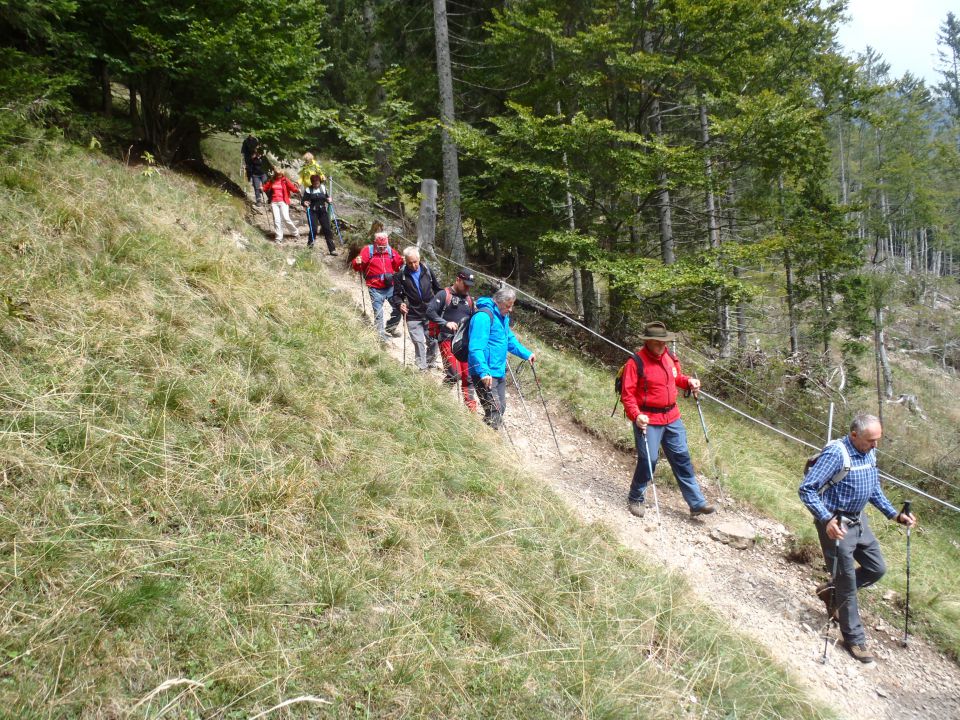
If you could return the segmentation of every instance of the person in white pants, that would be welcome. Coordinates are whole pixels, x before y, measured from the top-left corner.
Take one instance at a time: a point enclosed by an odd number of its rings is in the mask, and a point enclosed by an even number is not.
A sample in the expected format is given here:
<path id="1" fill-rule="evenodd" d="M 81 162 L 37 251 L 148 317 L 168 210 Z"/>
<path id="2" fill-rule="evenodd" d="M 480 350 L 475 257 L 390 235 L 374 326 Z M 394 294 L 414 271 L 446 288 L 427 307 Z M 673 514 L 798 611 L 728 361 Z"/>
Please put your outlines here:
<path id="1" fill-rule="evenodd" d="M 289 228 L 295 239 L 299 239 L 299 229 L 290 218 L 289 207 L 291 194 L 300 192 L 299 187 L 278 170 L 275 170 L 270 180 L 263 185 L 263 190 L 270 194 L 271 202 L 271 209 L 274 221 L 275 240 L 279 243 L 283 238 L 283 226 Z"/>

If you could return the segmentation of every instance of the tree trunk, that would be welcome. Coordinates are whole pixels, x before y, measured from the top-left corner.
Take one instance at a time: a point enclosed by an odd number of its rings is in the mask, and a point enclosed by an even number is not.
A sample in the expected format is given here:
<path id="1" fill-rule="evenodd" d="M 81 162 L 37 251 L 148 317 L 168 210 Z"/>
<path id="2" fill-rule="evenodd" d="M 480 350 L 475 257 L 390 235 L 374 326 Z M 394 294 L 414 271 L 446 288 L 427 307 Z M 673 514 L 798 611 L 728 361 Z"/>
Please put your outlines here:
<path id="1" fill-rule="evenodd" d="M 453 85 L 449 45 L 446 0 L 433 0 L 438 79 L 441 104 L 441 130 L 444 184 L 444 213 L 445 245 L 453 260 L 460 264 L 465 263 L 465 250 L 461 224 L 459 175 L 458 168 L 458 148 L 448 129 L 455 123 Z"/>
<path id="2" fill-rule="evenodd" d="M 562 157 L 563 165 L 566 177 L 565 184 L 565 207 L 568 227 L 571 232 L 576 231 L 576 226 L 567 155 L 564 150 Z M 583 317 L 584 311 L 582 279 L 579 266 L 575 260 L 572 266 L 572 282 L 574 306 L 578 317 Z M 554 48 L 551 43 L 550 50 L 550 65 L 552 71 L 555 67 Z M 556 103 L 556 112 L 558 116 L 563 116 L 562 102 L 558 99 Z"/>
<path id="3" fill-rule="evenodd" d="M 713 184 L 713 163 L 710 151 L 710 141 L 709 126 L 706 106 L 701 102 L 699 109 L 701 140 L 705 154 L 705 176 L 707 184 L 706 199 L 706 208 L 708 223 L 709 244 L 710 248 L 719 248 L 721 243 L 719 222 L 717 212 Z"/>
<path id="4" fill-rule="evenodd" d="M 423 179 L 421 183 L 421 202 L 419 211 L 417 231 L 417 245 L 422 248 L 433 258 L 435 254 L 435 237 L 437 209 L 436 205 L 437 197 L 437 181 L 433 179 Z"/>
<path id="5" fill-rule="evenodd" d="M 843 121 L 841 118 L 838 123 L 839 159 L 841 199 L 841 203 L 845 206 L 849 204 L 849 192 L 846 168 L 846 160 L 843 139 Z"/>
<path id="6" fill-rule="evenodd" d="M 790 350 L 791 354 L 796 354 L 799 350 L 799 337 L 796 301 L 794 287 L 794 279 L 791 254 L 789 248 L 784 249 L 784 259 L 786 294 L 786 299 L 788 314 Z M 779 199 L 781 215 L 781 222 L 785 223 L 786 218 L 783 175 L 778 178 Z"/>
<path id="7" fill-rule="evenodd" d="M 876 323 L 877 349 L 880 360 L 884 384 L 884 394 L 887 399 L 892 399 L 894 395 L 894 387 L 891 369 L 885 341 L 884 316 L 883 309 L 876 310 Z"/>
<path id="8" fill-rule="evenodd" d="M 583 268 L 581 272 L 583 288 L 584 314 L 584 323 L 590 328 L 594 330 L 599 330 L 599 314 L 593 272 Z"/>
<path id="9" fill-rule="evenodd" d="M 819 293 L 821 316 L 820 322 L 821 326 L 821 334 L 823 350 L 825 354 L 829 352 L 830 346 L 830 336 L 831 336 L 829 324 L 830 312 L 829 314 L 827 279 L 825 273 L 821 271 L 818 273 Z"/>
<path id="10" fill-rule="evenodd" d="M 708 225 L 709 246 L 714 249 L 718 249 L 721 244 L 720 226 L 718 209 L 713 186 L 713 162 L 710 147 L 710 137 L 708 117 L 705 104 L 701 101 L 699 108 L 701 139 L 705 154 L 705 175 L 707 183 L 707 188 L 705 200 Z M 723 292 L 718 292 L 717 299 L 717 344 L 720 358 L 729 358 L 731 353 L 730 340 L 730 308 L 724 301 Z"/>
<path id="11" fill-rule="evenodd" d="M 736 218 L 734 208 L 736 187 L 734 181 L 731 177 L 727 191 L 727 227 L 728 241 L 736 242 Z M 747 348 L 747 340 L 746 307 L 743 302 L 738 302 L 735 309 L 735 313 L 737 325 L 737 341 L 738 349 L 743 353 Z M 734 266 L 733 271 L 734 278 L 741 278 L 742 272 L 740 267 Z"/>
<path id="12" fill-rule="evenodd" d="M 657 183 L 659 190 L 657 197 L 658 217 L 660 235 L 661 257 L 664 264 L 669 265 L 675 263 L 675 250 L 672 221 L 671 201 L 666 171 L 662 168 L 657 171 Z M 650 122 L 651 134 L 659 139 L 663 133 L 662 119 L 660 109 L 660 102 L 658 96 L 654 94 L 651 99 Z M 653 47 L 653 32 L 647 29 L 644 33 L 644 51 L 652 53 Z"/>
<path id="13" fill-rule="evenodd" d="M 799 350 L 799 337 L 796 306 L 794 287 L 794 279 L 791 254 L 789 250 L 784 250 L 784 257 L 785 276 L 786 286 L 786 299 L 788 314 L 789 332 L 790 350 L 791 354 L 796 354 Z"/>
<path id="14" fill-rule="evenodd" d="M 104 116 L 110 118 L 112 114 L 113 101 L 110 74 L 108 64 L 103 60 L 97 60 L 99 80 L 101 89 L 101 109 Z"/>
<path id="15" fill-rule="evenodd" d="M 735 311 L 737 322 L 737 344 L 740 352 L 745 352 L 747 348 L 748 335 L 747 334 L 746 309 L 745 303 L 737 303 Z M 734 277 L 739 278 L 742 274 L 739 267 L 734 267 Z"/>
<path id="16" fill-rule="evenodd" d="M 374 130 L 374 161 L 376 169 L 375 185 L 378 200 L 396 214 L 402 217 L 399 200 L 393 188 L 394 171 L 391 162 L 386 131 L 378 125 Z M 376 9 L 373 0 L 365 0 L 363 7 L 364 19 L 369 40 L 367 66 L 373 78 L 379 79 L 383 75 L 382 52 L 381 44 L 376 33 Z M 370 109 L 373 114 L 378 113 L 386 98 L 386 92 L 381 84 L 377 83 L 370 104 Z"/>
<path id="17" fill-rule="evenodd" d="M 128 109 L 128 116 L 132 124 L 136 127 L 139 123 L 139 114 L 136 87 L 131 83 L 128 89 L 129 90 Z"/>
<path id="18" fill-rule="evenodd" d="M 879 413 L 882 422 L 882 408 L 884 399 L 892 400 L 894 396 L 894 389 L 892 375 L 887 350 L 885 344 L 885 338 L 883 308 L 877 307 L 874 313 L 875 339 L 875 353 L 877 368 L 877 386 Z M 882 375 L 882 386 L 881 383 L 881 373 Z"/>

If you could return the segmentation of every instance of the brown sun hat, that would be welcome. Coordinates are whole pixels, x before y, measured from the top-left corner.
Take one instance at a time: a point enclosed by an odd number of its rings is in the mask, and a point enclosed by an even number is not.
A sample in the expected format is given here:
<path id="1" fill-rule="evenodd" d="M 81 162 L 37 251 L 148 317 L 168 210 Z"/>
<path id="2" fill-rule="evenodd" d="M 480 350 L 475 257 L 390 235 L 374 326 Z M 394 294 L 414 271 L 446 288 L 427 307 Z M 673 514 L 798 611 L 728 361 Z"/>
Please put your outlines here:
<path id="1" fill-rule="evenodd" d="M 638 339 L 642 341 L 649 340 L 654 340 L 666 342 L 672 341 L 676 339 L 676 334 L 668 331 L 664 323 L 657 321 L 645 324 L 642 331 Z"/>

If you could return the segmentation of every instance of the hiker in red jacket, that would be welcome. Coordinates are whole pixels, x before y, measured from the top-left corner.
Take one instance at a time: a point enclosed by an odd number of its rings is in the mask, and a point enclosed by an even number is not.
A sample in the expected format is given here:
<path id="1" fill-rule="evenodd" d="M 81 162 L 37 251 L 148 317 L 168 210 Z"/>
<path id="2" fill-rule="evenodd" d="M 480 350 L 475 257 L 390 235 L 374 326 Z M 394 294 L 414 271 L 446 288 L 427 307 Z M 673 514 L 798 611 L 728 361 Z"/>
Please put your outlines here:
<path id="1" fill-rule="evenodd" d="M 354 258 L 352 266 L 355 271 L 361 273 L 367 286 L 374 313 L 375 324 L 381 341 L 386 342 L 390 340 L 388 333 L 394 334 L 401 319 L 400 309 L 395 309 L 385 327 L 383 321 L 383 305 L 393 296 L 394 290 L 393 276 L 403 264 L 403 256 L 389 245 L 389 233 L 380 231 L 375 234 L 373 244 L 364 246 L 360 253 Z"/>
<path id="2" fill-rule="evenodd" d="M 283 238 L 283 225 L 289 226 L 295 239 L 299 239 L 299 229 L 292 221 L 289 214 L 290 195 L 300 192 L 299 187 L 285 176 L 279 169 L 275 169 L 271 178 L 267 183 L 263 184 L 262 189 L 267 192 L 271 200 L 271 208 L 274 220 L 275 240 L 278 244 Z"/>
<path id="3" fill-rule="evenodd" d="M 678 359 L 667 349 L 667 342 L 675 339 L 675 334 L 668 331 L 662 322 L 653 322 L 645 325 L 640 338 L 644 343 L 627 362 L 623 369 L 621 397 L 625 412 L 633 427 L 638 458 L 628 497 L 628 507 L 633 516 L 644 517 L 644 491 L 651 480 L 649 468 L 655 466 L 661 445 L 692 516 L 714 513 L 716 508 L 708 503 L 698 484 L 687 444 L 686 431 L 677 406 L 678 387 L 696 394 L 701 390 L 699 380 L 683 375 Z M 651 460 L 648 466 L 647 453 L 649 448 Z"/>

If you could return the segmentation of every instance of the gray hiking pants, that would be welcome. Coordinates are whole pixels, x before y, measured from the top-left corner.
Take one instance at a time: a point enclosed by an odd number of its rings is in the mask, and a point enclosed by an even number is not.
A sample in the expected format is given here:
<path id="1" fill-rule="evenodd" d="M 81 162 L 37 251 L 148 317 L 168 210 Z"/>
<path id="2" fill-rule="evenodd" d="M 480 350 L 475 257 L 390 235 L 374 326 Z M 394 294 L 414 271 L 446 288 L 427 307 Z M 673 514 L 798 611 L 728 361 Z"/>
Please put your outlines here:
<path id="1" fill-rule="evenodd" d="M 886 568 L 879 544 L 868 524 L 866 514 L 861 512 L 858 525 L 844 524 L 846 534 L 839 544 L 836 584 L 833 605 L 839 608 L 839 619 L 841 632 L 845 640 L 852 644 L 865 644 L 866 637 L 859 613 L 857 590 L 877 582 L 885 573 Z M 837 549 L 836 542 L 828 537 L 824 523 L 815 521 L 828 574 L 832 572 L 834 555 Z"/>
<path id="2" fill-rule="evenodd" d="M 422 371 L 435 364 L 438 351 L 437 339 L 428 335 L 427 328 L 427 319 L 407 319 L 407 329 L 415 351 L 415 361 L 418 368 Z"/>

